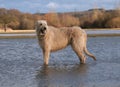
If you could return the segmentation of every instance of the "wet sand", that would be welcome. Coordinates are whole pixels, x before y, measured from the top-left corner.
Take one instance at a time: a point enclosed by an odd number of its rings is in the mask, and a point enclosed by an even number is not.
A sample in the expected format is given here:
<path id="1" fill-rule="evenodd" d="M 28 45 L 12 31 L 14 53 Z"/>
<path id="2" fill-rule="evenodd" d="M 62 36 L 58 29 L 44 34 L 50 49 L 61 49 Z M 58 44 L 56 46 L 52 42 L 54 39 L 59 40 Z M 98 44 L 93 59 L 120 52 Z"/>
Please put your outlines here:
<path id="1" fill-rule="evenodd" d="M 89 51 L 95 55 L 97 59 L 97 61 L 93 61 L 92 58 L 88 57 L 87 58 L 86 64 L 83 65 L 79 64 L 79 60 L 76 55 L 72 50 L 70 46 L 65 49 L 51 54 L 50 62 L 48 67 L 43 66 L 43 58 L 41 50 L 39 47 L 36 39 L 0 39 L 0 87 L 120 87 L 120 37 L 91 37 L 89 38 L 88 39 L 88 47 Z"/>

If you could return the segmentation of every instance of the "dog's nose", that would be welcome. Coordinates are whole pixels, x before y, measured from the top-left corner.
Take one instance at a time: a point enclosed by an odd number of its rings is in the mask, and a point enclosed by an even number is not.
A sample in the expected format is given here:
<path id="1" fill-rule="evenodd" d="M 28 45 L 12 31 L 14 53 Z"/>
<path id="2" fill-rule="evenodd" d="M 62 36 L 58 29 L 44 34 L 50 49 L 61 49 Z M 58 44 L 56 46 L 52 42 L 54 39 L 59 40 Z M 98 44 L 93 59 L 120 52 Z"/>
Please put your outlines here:
<path id="1" fill-rule="evenodd" d="M 43 30 L 46 30 L 46 27 L 44 27 Z"/>

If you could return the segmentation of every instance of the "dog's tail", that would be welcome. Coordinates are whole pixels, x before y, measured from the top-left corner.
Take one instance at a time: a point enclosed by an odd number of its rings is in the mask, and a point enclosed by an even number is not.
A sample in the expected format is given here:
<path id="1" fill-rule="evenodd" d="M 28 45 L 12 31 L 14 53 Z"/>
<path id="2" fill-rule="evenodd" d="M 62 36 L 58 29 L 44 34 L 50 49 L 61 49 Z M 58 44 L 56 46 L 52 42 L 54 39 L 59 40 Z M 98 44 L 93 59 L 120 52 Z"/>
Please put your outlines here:
<path id="1" fill-rule="evenodd" d="M 85 54 L 91 57 L 96 61 L 96 57 L 92 54 L 90 53 L 86 47 L 84 47 L 84 50 Z"/>

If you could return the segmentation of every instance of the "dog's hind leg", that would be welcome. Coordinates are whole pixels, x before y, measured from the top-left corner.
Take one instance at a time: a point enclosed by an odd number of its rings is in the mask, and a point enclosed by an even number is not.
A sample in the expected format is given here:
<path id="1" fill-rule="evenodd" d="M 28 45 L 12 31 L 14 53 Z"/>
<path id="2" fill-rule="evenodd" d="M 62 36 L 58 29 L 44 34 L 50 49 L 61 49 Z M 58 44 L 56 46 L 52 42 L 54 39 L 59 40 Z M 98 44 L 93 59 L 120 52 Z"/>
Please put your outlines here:
<path id="1" fill-rule="evenodd" d="M 79 58 L 81 64 L 84 64 L 86 60 L 86 58 L 84 54 L 83 47 L 81 45 L 81 48 L 79 44 L 78 46 L 79 43 L 75 42 L 74 41 L 71 45 L 73 49 Z"/>

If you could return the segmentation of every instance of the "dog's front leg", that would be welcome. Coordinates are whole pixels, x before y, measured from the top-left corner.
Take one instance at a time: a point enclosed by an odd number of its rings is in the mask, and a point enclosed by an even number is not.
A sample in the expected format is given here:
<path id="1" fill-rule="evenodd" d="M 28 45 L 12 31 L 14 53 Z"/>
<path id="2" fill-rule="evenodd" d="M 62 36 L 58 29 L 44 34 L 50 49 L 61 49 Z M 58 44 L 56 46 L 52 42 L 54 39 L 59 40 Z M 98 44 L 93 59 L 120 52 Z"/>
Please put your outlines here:
<path id="1" fill-rule="evenodd" d="M 45 50 L 43 51 L 44 61 L 44 65 L 48 65 L 49 61 L 50 50 L 49 52 L 49 50 Z"/>

